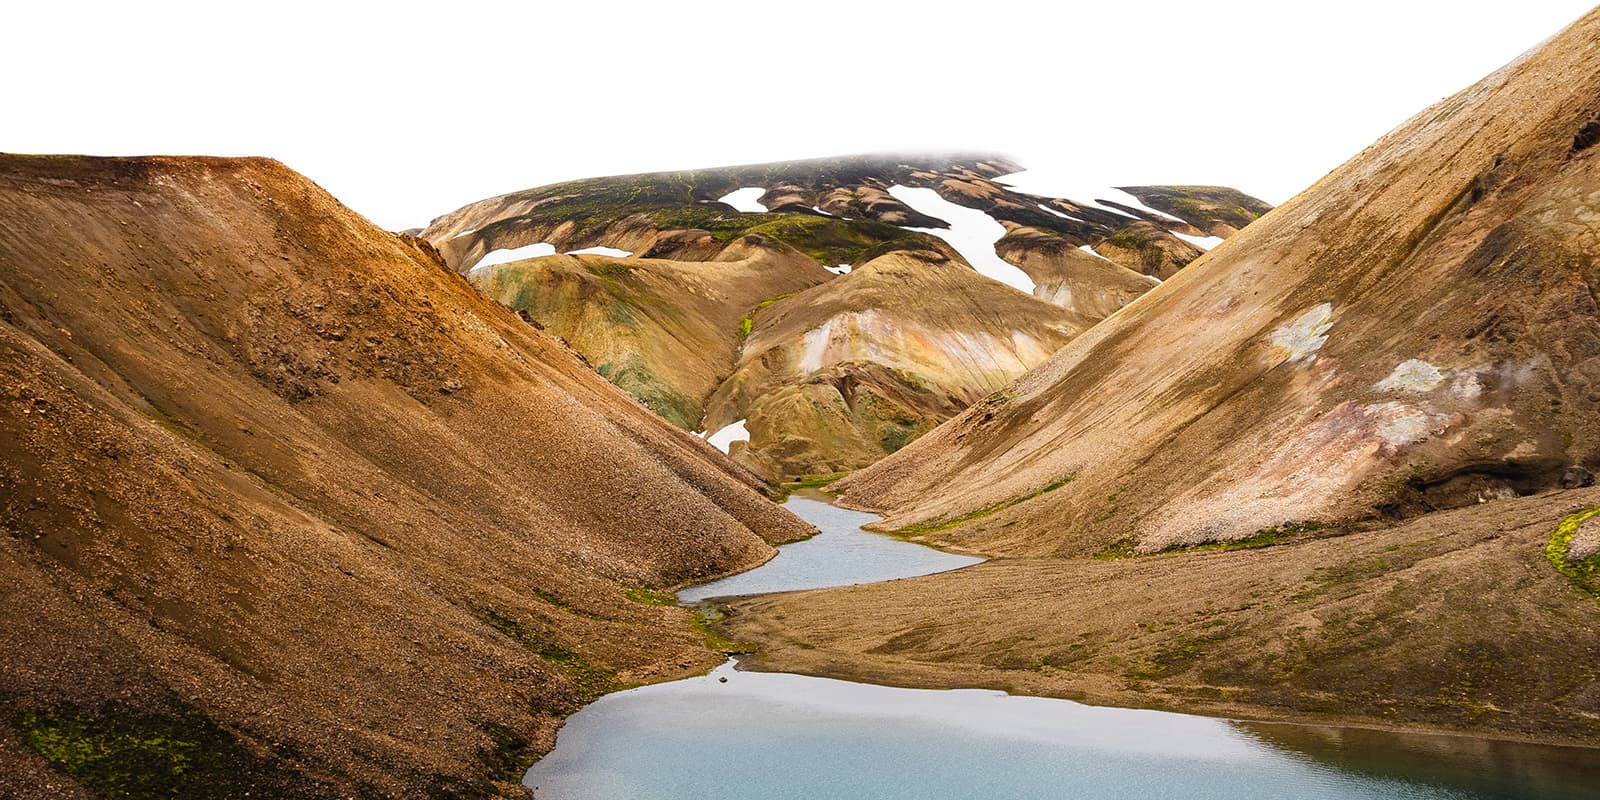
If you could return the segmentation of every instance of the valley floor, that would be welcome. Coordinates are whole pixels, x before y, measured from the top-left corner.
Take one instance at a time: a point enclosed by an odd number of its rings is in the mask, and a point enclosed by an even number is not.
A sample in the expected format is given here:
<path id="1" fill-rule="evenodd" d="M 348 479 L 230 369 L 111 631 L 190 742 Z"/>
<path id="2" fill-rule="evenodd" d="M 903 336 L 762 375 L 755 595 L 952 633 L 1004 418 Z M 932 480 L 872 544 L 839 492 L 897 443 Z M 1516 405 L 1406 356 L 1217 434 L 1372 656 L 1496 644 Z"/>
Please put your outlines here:
<path id="1" fill-rule="evenodd" d="M 1574 587 L 1545 557 L 1545 545 L 1562 517 L 1600 503 L 1600 487 L 1509 500 L 1427 515 L 1388 528 L 1303 539 L 1260 549 L 1101 559 L 1001 559 L 950 573 L 878 584 L 749 598 L 729 603 L 725 634 L 761 647 L 746 667 L 906 686 L 935 688 L 982 687 L 1110 705 L 1150 707 L 1243 718 L 1310 720 L 1360 725 L 1434 729 L 1557 743 L 1600 745 L 1600 602 Z"/>

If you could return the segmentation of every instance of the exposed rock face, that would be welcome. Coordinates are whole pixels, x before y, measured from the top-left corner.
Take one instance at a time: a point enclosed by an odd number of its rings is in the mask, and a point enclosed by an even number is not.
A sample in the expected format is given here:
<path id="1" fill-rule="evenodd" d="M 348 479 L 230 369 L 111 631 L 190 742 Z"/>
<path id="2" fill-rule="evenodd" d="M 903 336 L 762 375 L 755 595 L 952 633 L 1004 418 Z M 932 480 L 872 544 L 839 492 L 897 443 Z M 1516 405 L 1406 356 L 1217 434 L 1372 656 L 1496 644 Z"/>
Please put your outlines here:
<path id="1" fill-rule="evenodd" d="M 1073 343 L 1011 387 L 1014 395 L 972 410 L 844 484 L 848 502 L 889 511 L 891 527 L 929 521 L 969 520 L 939 532 L 939 538 L 1000 553 L 1090 554 L 1126 538 L 1140 551 L 1250 536 L 1282 522 L 1404 515 L 1556 487 L 1567 466 L 1600 460 L 1600 320 L 1593 289 L 1600 277 L 1600 166 L 1584 132 L 1600 114 L 1600 15 L 1591 14 L 1560 36 L 1463 92 L 1420 114 L 1307 191 Z M 1178 201 L 1146 191 L 1150 202 L 1181 211 Z M 1231 223 L 1218 214 L 1208 231 Z"/>
<path id="2" fill-rule="evenodd" d="M 610 379 L 683 428 L 712 431 L 752 415 L 750 445 L 733 452 L 737 459 L 771 479 L 839 472 L 873 463 L 1042 360 L 1067 339 L 1123 306 L 1205 252 L 1182 236 L 1204 236 L 1267 210 L 1265 204 L 1232 190 L 1209 187 L 1130 187 L 1134 196 L 1157 198 L 1183 220 L 1113 201 L 1088 202 L 1026 194 L 1004 185 L 1004 175 L 1020 169 L 1003 158 L 978 155 L 831 159 L 576 181 L 483 200 L 436 219 L 422 234 L 479 287 L 563 337 Z M 895 195 L 907 187 L 923 189 L 999 222 L 990 252 L 958 252 L 938 237 L 951 223 L 912 207 Z M 622 249 L 631 255 L 546 256 L 477 268 L 486 256 L 543 242 L 562 254 L 594 247 Z M 1033 280 L 1033 298 L 973 271 L 971 263 L 995 255 Z M 804 352 L 803 338 L 817 341 L 821 331 L 834 341 L 824 367 L 779 362 Z M 767 211 L 739 211 L 717 200 L 743 189 Z M 995 364 L 976 368 L 975 350 L 997 343 Z M 935 297 L 955 280 L 963 286 L 946 303 Z M 949 262 L 969 273 L 958 280 L 942 268 Z M 938 318 L 916 307 L 929 303 L 942 311 Z"/>
<path id="3" fill-rule="evenodd" d="M 608 385 L 558 342 L 476 292 L 423 242 L 378 231 L 303 178 L 270 160 L 0 157 L 0 531 L 0 790 L 0 796 L 81 793 L 41 758 L 124 737 L 194 746 L 186 773 L 162 769 L 171 753 L 153 752 L 139 771 L 171 782 L 173 796 L 315 796 L 465 794 L 516 789 L 516 764 L 550 745 L 558 716 L 604 687 L 684 674 L 715 662 L 679 609 L 640 604 L 630 588 L 667 586 L 755 565 L 808 528 L 760 496 L 757 478 Z"/>

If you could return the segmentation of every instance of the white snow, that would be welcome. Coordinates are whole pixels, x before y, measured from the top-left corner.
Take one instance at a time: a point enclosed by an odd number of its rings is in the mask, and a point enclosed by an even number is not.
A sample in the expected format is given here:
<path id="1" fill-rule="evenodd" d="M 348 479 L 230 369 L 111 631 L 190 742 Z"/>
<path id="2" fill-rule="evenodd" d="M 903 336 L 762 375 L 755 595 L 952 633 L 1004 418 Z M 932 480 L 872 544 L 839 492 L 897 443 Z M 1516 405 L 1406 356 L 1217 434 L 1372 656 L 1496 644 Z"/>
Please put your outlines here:
<path id="1" fill-rule="evenodd" d="M 542 256 L 553 255 L 557 252 L 554 245 L 544 242 L 540 242 L 512 249 L 498 249 L 490 252 L 471 269 L 476 270 L 489 266 Z"/>
<path id="2" fill-rule="evenodd" d="M 819 214 L 826 216 L 833 216 L 827 212 L 823 210 L 818 206 L 813 206 L 812 209 Z"/>
<path id="3" fill-rule="evenodd" d="M 851 264 L 840 264 L 833 267 L 826 267 L 824 268 L 836 274 L 845 274 L 849 272 L 851 268 Z"/>
<path id="4" fill-rule="evenodd" d="M 1087 205 L 1127 217 L 1133 217 L 1127 211 L 1100 204 L 1100 200 L 1110 201 L 1154 215 L 1159 219 L 1182 223 L 1182 221 L 1166 213 L 1146 206 L 1135 196 L 1106 184 L 1080 176 L 1073 176 L 1029 170 L 1025 170 L 995 178 L 995 182 L 1029 194 L 1070 200 L 1080 205 Z"/>
<path id="5" fill-rule="evenodd" d="M 706 438 L 708 442 L 725 453 L 729 453 L 733 442 L 739 441 L 748 442 L 750 438 L 745 424 L 747 420 L 742 419 L 720 429 Z"/>
<path id="6" fill-rule="evenodd" d="M 452 239 L 461 237 L 469 235 L 474 233 L 478 230 L 475 228 L 458 233 L 451 237 Z"/>
<path id="7" fill-rule="evenodd" d="M 730 205 L 740 212 L 753 213 L 765 213 L 768 209 L 757 201 L 767 191 L 761 187 L 743 187 L 718 198 L 718 202 Z"/>
<path id="8" fill-rule="evenodd" d="M 1111 260 L 1098 253 L 1094 250 L 1091 245 L 1085 244 L 1078 247 L 1078 249 L 1084 252 L 1102 260 L 1110 261 Z"/>
<path id="9" fill-rule="evenodd" d="M 944 220 L 952 226 L 949 230 L 925 228 L 909 228 L 937 236 L 948 242 L 980 273 L 1029 294 L 1033 294 L 1035 283 L 1023 270 L 1002 260 L 996 253 L 994 245 L 1006 232 L 1004 226 L 982 211 L 964 207 L 940 197 L 933 189 L 913 188 L 897 184 L 888 188 L 891 195 L 918 212 Z"/>
<path id="10" fill-rule="evenodd" d="M 1055 216 L 1077 222 L 1086 222 L 1083 220 L 1069 215 L 1043 204 L 1037 204 L 1040 209 Z"/>
<path id="11" fill-rule="evenodd" d="M 1214 236 L 1196 236 L 1180 233 L 1176 231 L 1169 231 L 1173 235 L 1180 239 L 1207 251 L 1222 243 L 1223 238 Z"/>
<path id="12" fill-rule="evenodd" d="M 584 255 L 588 254 L 609 256 L 621 258 L 630 257 L 634 254 L 625 250 L 604 246 L 594 246 L 592 247 L 569 251 L 565 254 L 570 255 Z"/>

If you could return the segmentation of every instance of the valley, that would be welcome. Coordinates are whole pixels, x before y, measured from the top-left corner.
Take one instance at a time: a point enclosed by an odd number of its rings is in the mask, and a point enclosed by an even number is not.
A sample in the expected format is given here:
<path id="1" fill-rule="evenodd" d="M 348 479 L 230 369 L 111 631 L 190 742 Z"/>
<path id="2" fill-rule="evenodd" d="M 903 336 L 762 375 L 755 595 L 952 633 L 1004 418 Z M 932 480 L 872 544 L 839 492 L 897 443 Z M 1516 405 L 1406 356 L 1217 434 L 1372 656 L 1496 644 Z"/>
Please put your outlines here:
<path id="1" fill-rule="evenodd" d="M 0 154 L 0 798 L 436 798 L 1040 796 L 1535 798 L 1586 796 L 1600 772 L 1600 155 L 1600 8 L 1463 89 L 1424 108 L 1278 207 L 1227 186 L 1151 182 L 1163 148 L 1137 152 L 1138 182 L 1102 186 L 1102 153 L 1073 150 L 1038 168 L 992 151 L 886 152 L 563 180 L 515 159 L 560 159 L 524 130 L 471 194 L 421 193 L 447 211 L 417 229 L 387 231 L 290 166 L 265 157 Z M 1141 117 L 1181 148 L 1185 118 Z M 1149 103 L 1072 124 L 1118 128 Z M 410 161 L 394 168 L 421 187 L 444 172 Z M 632 147 L 669 134 L 647 117 Z M 467 125 L 489 150 L 502 129 Z"/>

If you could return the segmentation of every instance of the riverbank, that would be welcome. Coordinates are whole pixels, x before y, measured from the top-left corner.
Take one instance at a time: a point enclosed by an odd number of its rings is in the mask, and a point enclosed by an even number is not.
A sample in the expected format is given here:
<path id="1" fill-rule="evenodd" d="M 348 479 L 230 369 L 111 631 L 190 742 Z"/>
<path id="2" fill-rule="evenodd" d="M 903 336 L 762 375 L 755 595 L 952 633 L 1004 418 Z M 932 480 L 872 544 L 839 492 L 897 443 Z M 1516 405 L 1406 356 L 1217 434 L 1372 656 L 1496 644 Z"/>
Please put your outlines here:
<path id="1" fill-rule="evenodd" d="M 744 667 L 918 688 L 982 687 L 1096 704 L 1174 710 L 1233 718 L 1440 732 L 1586 747 L 1600 746 L 1600 693 L 1590 689 L 1600 663 L 1600 602 L 1578 591 L 1545 559 L 1544 548 L 1556 522 L 1549 496 L 1502 501 L 1423 517 L 1381 530 L 1302 540 L 1254 550 L 1118 558 L 1002 560 L 915 580 L 732 600 L 718 630 L 760 648 Z M 1574 510 L 1600 502 L 1600 488 L 1563 494 L 1561 507 Z"/>

